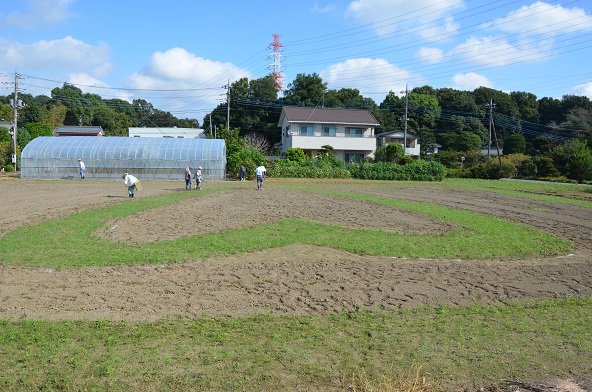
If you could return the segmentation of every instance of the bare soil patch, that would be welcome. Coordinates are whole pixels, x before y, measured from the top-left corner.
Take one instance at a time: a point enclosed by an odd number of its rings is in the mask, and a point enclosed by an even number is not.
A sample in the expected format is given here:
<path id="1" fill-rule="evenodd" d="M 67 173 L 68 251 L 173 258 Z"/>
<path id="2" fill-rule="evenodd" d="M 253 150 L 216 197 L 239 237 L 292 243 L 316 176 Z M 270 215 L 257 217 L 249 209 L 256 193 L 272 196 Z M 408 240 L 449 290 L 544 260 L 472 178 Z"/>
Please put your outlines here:
<path id="1" fill-rule="evenodd" d="M 55 320 L 68 319 L 150 321 L 168 317 L 223 316 L 244 316 L 264 313 L 285 314 L 330 313 L 362 308 L 388 310 L 446 303 L 462 305 L 507 303 L 533 299 L 592 296 L 592 210 L 572 205 L 550 203 L 524 198 L 455 189 L 409 189 L 365 189 L 369 193 L 389 197 L 397 197 L 485 213 L 521 222 L 574 241 L 578 249 L 570 256 L 513 261 L 409 260 L 399 258 L 360 256 L 332 249 L 300 245 L 182 264 L 54 270 L 16 268 L 0 262 L 0 317 Z M 140 213 L 110 224 L 99 235 L 109 240 L 139 243 L 190 235 L 203 230 L 223 230 L 293 217 L 351 227 L 368 227 L 382 230 L 436 232 L 450 229 L 449 224 L 368 203 L 279 189 L 268 185 L 264 191 L 257 192 L 252 183 L 238 183 L 224 192 L 184 201 L 168 207 Z M 19 226 L 115 202 L 131 202 L 121 181 L 0 180 L 0 196 L 5 202 L 0 219 L 0 235 Z M 138 198 L 183 190 L 184 184 L 180 182 L 147 182 Z"/>

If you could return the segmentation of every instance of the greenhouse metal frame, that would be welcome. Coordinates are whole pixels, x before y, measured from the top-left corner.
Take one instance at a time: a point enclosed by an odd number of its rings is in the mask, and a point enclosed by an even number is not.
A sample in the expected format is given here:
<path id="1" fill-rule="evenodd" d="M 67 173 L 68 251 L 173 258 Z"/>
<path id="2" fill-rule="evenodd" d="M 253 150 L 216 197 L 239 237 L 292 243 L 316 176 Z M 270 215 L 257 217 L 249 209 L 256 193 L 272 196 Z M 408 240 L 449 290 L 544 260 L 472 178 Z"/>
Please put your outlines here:
<path id="1" fill-rule="evenodd" d="M 192 171 L 199 166 L 203 167 L 203 179 L 221 179 L 225 178 L 226 158 L 225 140 L 220 139 L 188 138 L 175 138 L 66 136 L 64 137 L 38 137 L 31 141 L 23 150 L 21 156 L 21 178 L 78 178 L 78 159 L 82 159 L 86 167 L 85 178 L 110 179 L 121 178 L 123 173 L 127 172 L 145 180 L 183 179 L 185 166 L 190 166 Z"/>

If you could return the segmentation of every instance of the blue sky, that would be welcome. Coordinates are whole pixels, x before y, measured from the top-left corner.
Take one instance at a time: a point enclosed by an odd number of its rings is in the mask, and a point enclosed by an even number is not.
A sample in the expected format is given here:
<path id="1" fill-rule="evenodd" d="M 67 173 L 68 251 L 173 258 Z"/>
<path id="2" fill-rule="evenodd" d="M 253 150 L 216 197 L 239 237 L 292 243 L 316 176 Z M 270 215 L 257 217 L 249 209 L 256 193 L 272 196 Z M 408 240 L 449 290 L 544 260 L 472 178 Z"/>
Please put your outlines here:
<path id="1" fill-rule="evenodd" d="M 527 91 L 541 97 L 561 98 L 565 94 L 592 96 L 592 0 L 535 1 L 435 0 L 248 0 L 170 0 L 166 1 L 110 0 L 4 0 L 0 6 L 0 79 L 5 95 L 10 93 L 15 70 L 20 74 L 22 91 L 34 95 L 46 94 L 67 82 L 104 98 L 145 99 L 159 109 L 168 111 L 180 118 L 196 118 L 201 123 L 205 115 L 226 99 L 223 86 L 244 77 L 251 79 L 264 77 L 271 72 L 273 34 L 280 35 L 282 72 L 285 88 L 299 74 L 319 73 L 330 89 L 355 88 L 379 104 L 389 91 L 399 92 L 424 85 L 472 90 L 482 85 L 504 91 Z"/>

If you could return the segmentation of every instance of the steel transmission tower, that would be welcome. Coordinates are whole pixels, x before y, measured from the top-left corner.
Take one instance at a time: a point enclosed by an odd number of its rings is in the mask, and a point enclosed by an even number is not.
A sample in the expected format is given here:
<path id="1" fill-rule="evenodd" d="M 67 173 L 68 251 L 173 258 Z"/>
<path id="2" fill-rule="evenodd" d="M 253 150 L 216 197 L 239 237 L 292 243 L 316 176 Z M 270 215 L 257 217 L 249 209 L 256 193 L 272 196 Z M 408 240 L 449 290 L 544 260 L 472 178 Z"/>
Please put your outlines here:
<path id="1" fill-rule="evenodd" d="M 271 65 L 272 71 L 271 75 L 275 81 L 277 86 L 277 91 L 282 91 L 283 83 L 283 75 L 281 75 L 281 48 L 284 46 L 279 42 L 280 36 L 279 34 L 272 34 L 274 41 L 270 44 L 273 49 L 273 51 L 270 56 L 273 61 Z"/>

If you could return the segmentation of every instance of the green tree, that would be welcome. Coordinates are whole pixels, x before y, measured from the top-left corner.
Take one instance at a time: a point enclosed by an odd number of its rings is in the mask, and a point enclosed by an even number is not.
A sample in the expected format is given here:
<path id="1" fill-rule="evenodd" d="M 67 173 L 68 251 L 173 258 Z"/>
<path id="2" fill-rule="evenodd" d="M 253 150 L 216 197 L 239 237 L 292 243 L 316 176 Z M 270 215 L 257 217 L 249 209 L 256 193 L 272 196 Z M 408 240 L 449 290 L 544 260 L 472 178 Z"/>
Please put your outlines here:
<path id="1" fill-rule="evenodd" d="M 376 127 L 376 134 L 392 131 L 403 127 L 404 105 L 401 100 L 393 91 L 389 91 L 385 98 L 378 108 L 371 111 L 378 121 L 380 125 Z"/>
<path id="2" fill-rule="evenodd" d="M 418 129 L 425 127 L 430 128 L 434 128 L 438 119 L 440 118 L 441 110 L 437 97 L 435 95 L 427 94 L 422 94 L 413 92 L 408 95 L 408 116 L 409 120 L 408 125 L 413 132 L 417 132 Z"/>
<path id="3" fill-rule="evenodd" d="M 561 173 L 572 179 L 579 181 L 592 181 L 592 149 L 589 148 L 586 143 L 580 140 L 571 140 L 556 148 L 553 156 L 555 164 Z"/>
<path id="4" fill-rule="evenodd" d="M 298 74 L 292 83 L 288 84 L 288 88 L 284 93 L 284 99 L 288 102 L 296 102 L 301 105 L 316 105 L 322 102 L 324 93 L 327 89 L 327 85 L 318 74 L 315 73 L 311 74 Z"/>
<path id="5" fill-rule="evenodd" d="M 456 136 L 454 143 L 454 149 L 458 151 L 467 151 L 480 150 L 482 146 L 482 142 L 481 138 L 477 135 L 473 133 L 469 132 L 462 132 Z"/>
<path id="6" fill-rule="evenodd" d="M 286 150 L 286 155 L 285 159 L 289 161 L 297 163 L 298 165 L 302 165 L 306 161 L 306 157 L 305 153 L 302 149 L 298 148 L 290 148 Z"/>
<path id="7" fill-rule="evenodd" d="M 0 127 L 0 142 L 11 142 L 12 139 L 10 133 L 10 129 L 5 127 Z"/>
<path id="8" fill-rule="evenodd" d="M 255 168 L 266 161 L 265 156 L 258 151 L 251 149 L 241 148 L 232 152 L 227 158 L 227 173 L 229 173 L 229 177 L 234 177 L 234 175 L 238 173 L 240 166 L 245 166 L 247 173 L 246 177 L 250 179 L 254 177 Z"/>
<path id="9" fill-rule="evenodd" d="M 249 81 L 249 95 L 250 99 L 258 101 L 276 101 L 278 94 L 277 85 L 275 80 L 270 74 L 262 78 Z"/>
<path id="10" fill-rule="evenodd" d="M 243 141 L 240 135 L 240 130 L 237 128 L 232 128 L 229 130 L 222 127 L 217 130 L 217 138 L 225 140 L 227 156 L 229 156 L 243 149 L 244 149 Z M 213 138 L 213 135 L 209 134 L 207 138 Z"/>
<path id="11" fill-rule="evenodd" d="M 52 136 L 52 129 L 49 125 L 41 123 L 29 123 L 23 128 L 26 128 L 30 135 L 31 140 L 41 136 Z"/>
<path id="12" fill-rule="evenodd" d="M 374 162 L 382 162 L 399 163 L 402 158 L 403 158 L 404 154 L 404 150 L 402 145 L 398 143 L 390 143 L 384 146 L 380 146 L 376 149 L 375 154 Z"/>
<path id="13" fill-rule="evenodd" d="M 589 147 L 592 147 L 592 109 L 578 108 L 570 109 L 566 114 L 566 121 L 560 124 L 560 128 L 572 131 L 579 138 L 585 141 Z"/>
<path id="14" fill-rule="evenodd" d="M 52 100 L 57 103 L 58 102 L 62 104 L 67 108 L 64 123 L 66 125 L 91 125 L 93 109 L 92 103 L 96 101 L 94 98 L 84 96 L 81 89 L 65 82 L 62 88 L 57 87 L 52 90 L 51 93 Z"/>
<path id="15" fill-rule="evenodd" d="M 535 94 L 524 92 L 511 92 L 510 95 L 511 98 L 515 103 L 518 108 L 520 114 L 520 118 L 526 121 L 533 122 L 539 122 L 539 110 L 538 112 L 539 103 Z"/>
<path id="16" fill-rule="evenodd" d="M 66 117 L 67 110 L 66 106 L 60 102 L 50 104 L 48 108 L 45 112 L 43 116 L 42 122 L 48 125 L 52 130 L 58 127 L 63 125 Z"/>
<path id="17" fill-rule="evenodd" d="M 526 141 L 524 136 L 520 134 L 512 134 L 505 138 L 503 143 L 504 155 L 519 153 L 526 154 Z"/>
<path id="18" fill-rule="evenodd" d="M 562 104 L 561 100 L 549 97 L 543 97 L 538 101 L 539 111 L 539 121 L 544 124 L 558 123 L 562 122 L 564 118 L 562 110 Z"/>

